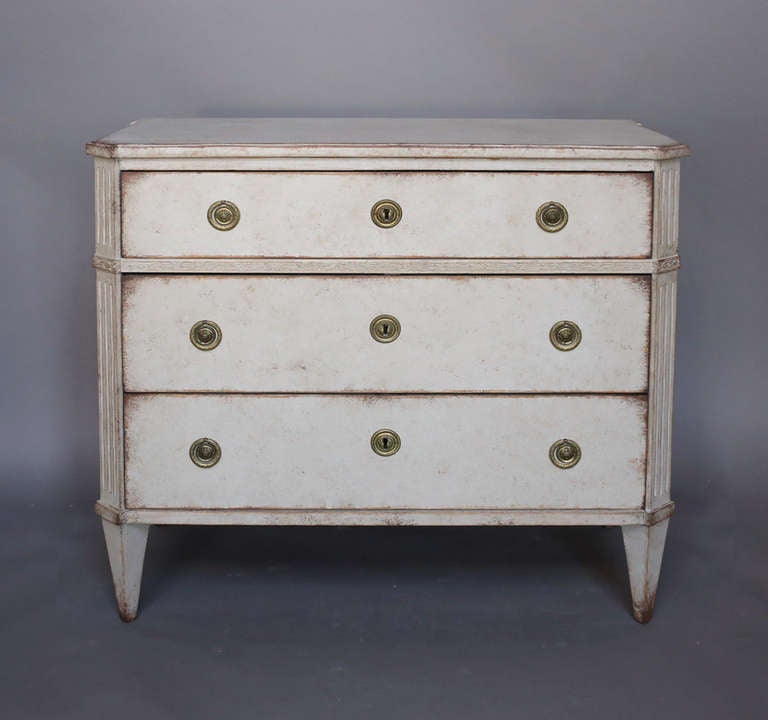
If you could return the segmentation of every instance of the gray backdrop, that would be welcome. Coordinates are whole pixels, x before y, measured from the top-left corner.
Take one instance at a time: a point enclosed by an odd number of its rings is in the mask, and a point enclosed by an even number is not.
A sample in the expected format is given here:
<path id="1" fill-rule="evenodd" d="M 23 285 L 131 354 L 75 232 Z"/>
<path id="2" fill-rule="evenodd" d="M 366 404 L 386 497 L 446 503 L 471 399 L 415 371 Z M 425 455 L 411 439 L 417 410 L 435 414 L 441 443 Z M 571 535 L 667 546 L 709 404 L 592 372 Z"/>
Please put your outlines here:
<path id="1" fill-rule="evenodd" d="M 768 4 L 763 0 L 530 0 L 388 0 L 240 1 L 3 0 L 0 14 L 0 225 L 2 236 L 0 403 L 3 454 L 0 503 L 13 533 L 4 544 L 3 619 L 27 617 L 29 627 L 15 623 L 20 646 L 30 648 L 29 628 L 56 614 L 42 599 L 53 592 L 67 619 L 80 603 L 90 603 L 83 627 L 103 616 L 103 633 L 127 631 L 113 625 L 99 531 L 88 509 L 97 492 L 97 418 L 91 162 L 82 145 L 143 116 L 364 115 L 392 116 L 632 118 L 690 145 L 694 155 L 682 162 L 681 256 L 673 475 L 673 492 L 679 504 L 665 561 L 669 619 L 702 623 L 680 635 L 688 651 L 671 650 L 689 684 L 667 687 L 665 703 L 695 698 L 715 714 L 739 702 L 743 718 L 758 706 L 756 687 L 744 677 L 727 691 L 716 671 L 740 659 L 754 673 L 766 635 L 766 444 L 765 320 L 768 303 L 766 173 L 768 169 Z M 217 567 L 232 553 L 227 540 L 208 566 L 194 566 L 198 551 L 221 538 L 271 542 L 278 556 L 238 557 L 255 577 L 265 561 L 279 564 L 285 541 L 298 550 L 326 542 L 329 569 L 347 545 L 330 532 L 304 536 L 301 531 L 179 530 L 150 541 L 149 564 L 166 553 L 166 574 L 181 556 L 208 579 L 195 592 L 219 595 Z M 395 543 L 381 561 L 394 567 L 417 546 L 425 550 L 414 577 L 428 576 L 447 556 L 424 549 L 437 537 L 454 553 L 471 537 L 479 550 L 465 559 L 470 566 L 490 554 L 500 537 L 479 531 L 422 533 L 362 531 L 353 536 L 373 553 L 383 544 Z M 691 635 L 729 620 L 738 624 L 715 642 L 699 676 L 684 669 L 697 649 Z M 166 622 L 162 602 L 184 605 L 191 591 L 166 582 L 145 592 L 145 629 L 154 613 Z M 593 533 L 589 537 L 584 556 L 599 546 L 623 593 L 618 539 Z M 14 691 L 46 676 L 32 655 L 9 675 Z M 566 531 L 516 531 L 533 549 Z M 611 595 L 600 612 L 624 629 L 626 612 Z M 332 713 L 333 680 L 318 681 L 319 711 Z M 504 708 L 509 679 L 478 690 Z M 599 692 L 587 701 L 563 703 L 573 717 L 599 705 Z M 381 668 L 369 678 L 374 697 L 377 677 L 398 696 L 397 679 Z M 80 601 L 63 576 L 89 579 Z M 363 575 L 369 562 L 352 552 L 345 560 Z M 533 588 L 524 607 L 539 609 L 540 588 Z M 426 697 L 400 711 L 434 710 Z M 475 715 L 494 717 L 493 703 L 472 708 Z M 514 568 L 500 562 L 491 568 L 514 579 Z M 15 695 L 21 718 L 36 714 Z M 638 690 L 634 709 L 654 700 Z M 470 620 L 465 638 L 484 636 Z M 199 627 L 208 614 L 182 615 Z M 308 695 L 300 667 L 290 671 Z M 399 621 L 386 615 L 375 633 Z M 83 718 L 85 709 L 72 699 L 71 711 Z M 547 566 L 548 551 L 530 549 Z M 580 689 L 570 686 L 562 698 L 576 698 Z M 68 689 L 85 685 L 86 669 Z M 348 693 L 368 687 L 357 677 Z M 574 578 L 572 592 L 585 585 L 584 576 Z M 559 563 L 547 578 L 557 585 Z M 602 678 L 582 678 L 592 689 Z M 451 687 L 465 687 L 460 673 Z"/>

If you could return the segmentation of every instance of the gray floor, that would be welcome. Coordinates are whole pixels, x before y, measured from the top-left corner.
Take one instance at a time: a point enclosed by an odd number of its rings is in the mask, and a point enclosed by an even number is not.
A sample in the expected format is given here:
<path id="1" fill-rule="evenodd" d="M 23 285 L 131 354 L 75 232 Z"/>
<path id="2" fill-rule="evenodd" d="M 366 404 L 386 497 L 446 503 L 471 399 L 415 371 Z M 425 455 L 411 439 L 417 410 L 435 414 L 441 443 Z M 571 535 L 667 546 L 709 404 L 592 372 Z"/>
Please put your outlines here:
<path id="1" fill-rule="evenodd" d="M 2 559 L 0 716 L 11 720 L 33 718 L 151 718 L 461 718 L 465 720 L 488 718 L 766 718 L 768 703 L 768 571 L 766 563 L 767 534 L 760 505 L 724 499 L 717 507 L 678 496 L 679 512 L 672 520 L 655 619 L 646 627 L 631 620 L 620 532 L 611 528 L 364 528 L 154 528 L 150 536 L 140 617 L 124 626 L 115 613 L 100 526 L 85 500 L 56 507 L 4 504 L 0 518 Z"/>

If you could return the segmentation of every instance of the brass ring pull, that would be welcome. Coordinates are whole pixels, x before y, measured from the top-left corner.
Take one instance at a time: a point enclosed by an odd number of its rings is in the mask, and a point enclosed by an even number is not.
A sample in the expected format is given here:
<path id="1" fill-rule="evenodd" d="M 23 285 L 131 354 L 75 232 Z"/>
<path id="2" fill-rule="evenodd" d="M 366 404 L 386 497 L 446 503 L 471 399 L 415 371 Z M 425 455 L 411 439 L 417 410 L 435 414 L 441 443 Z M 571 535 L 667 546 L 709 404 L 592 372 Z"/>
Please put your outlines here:
<path id="1" fill-rule="evenodd" d="M 215 440 L 208 438 L 199 438 L 192 443 L 189 450 L 190 458 L 195 465 L 202 468 L 210 468 L 217 464 L 221 458 L 221 447 Z"/>
<path id="2" fill-rule="evenodd" d="M 558 202 L 550 201 L 541 205 L 536 212 L 536 220 L 540 228 L 545 231 L 551 233 L 557 232 L 563 229 L 566 225 L 568 221 L 568 213 L 564 205 Z"/>
<path id="3" fill-rule="evenodd" d="M 401 441 L 399 436 L 395 431 L 388 429 L 380 429 L 373 434 L 371 438 L 371 449 L 378 455 L 384 457 L 391 456 L 397 453 L 401 446 Z"/>
<path id="4" fill-rule="evenodd" d="M 222 231 L 227 231 L 232 229 L 239 223 L 240 217 L 240 212 L 237 206 L 233 202 L 222 200 L 211 204 L 207 213 L 208 222 L 216 229 Z"/>
<path id="5" fill-rule="evenodd" d="M 222 337 L 222 331 L 218 324 L 212 321 L 206 320 L 202 320 L 195 323 L 190 330 L 190 340 L 194 346 L 200 350 L 207 351 L 213 350 L 220 344 Z"/>
<path id="6" fill-rule="evenodd" d="M 569 351 L 574 349 L 580 344 L 582 337 L 582 333 L 578 325 L 571 321 L 563 320 L 555 323 L 550 330 L 549 337 L 552 344 L 555 348 L 561 351 Z"/>
<path id="7" fill-rule="evenodd" d="M 391 343 L 399 337 L 401 330 L 400 322 L 393 315 L 379 315 L 371 321 L 369 328 L 370 333 L 374 340 L 381 343 Z"/>
<path id="8" fill-rule="evenodd" d="M 378 227 L 385 228 L 391 228 L 398 224 L 402 218 L 402 208 L 398 203 L 392 200 L 381 200 L 374 204 L 371 210 L 371 217 L 373 221 Z"/>
<path id="9" fill-rule="evenodd" d="M 549 456 L 552 463 L 557 467 L 563 469 L 567 469 L 576 465 L 581 460 L 581 448 L 575 441 L 568 439 L 560 439 L 551 446 L 549 452 Z"/>

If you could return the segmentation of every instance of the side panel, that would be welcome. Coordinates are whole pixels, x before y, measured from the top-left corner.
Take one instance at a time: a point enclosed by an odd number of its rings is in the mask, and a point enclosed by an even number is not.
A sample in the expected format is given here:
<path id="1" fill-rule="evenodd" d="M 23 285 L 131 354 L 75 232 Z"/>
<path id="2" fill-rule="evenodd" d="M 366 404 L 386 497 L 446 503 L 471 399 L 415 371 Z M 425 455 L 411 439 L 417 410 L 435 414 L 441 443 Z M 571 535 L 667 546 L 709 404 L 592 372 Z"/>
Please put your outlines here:
<path id="1" fill-rule="evenodd" d="M 648 441 L 648 466 L 646 500 L 646 508 L 651 511 L 670 501 L 674 369 L 677 275 L 676 271 L 658 275 L 653 278 L 649 398 Z"/>

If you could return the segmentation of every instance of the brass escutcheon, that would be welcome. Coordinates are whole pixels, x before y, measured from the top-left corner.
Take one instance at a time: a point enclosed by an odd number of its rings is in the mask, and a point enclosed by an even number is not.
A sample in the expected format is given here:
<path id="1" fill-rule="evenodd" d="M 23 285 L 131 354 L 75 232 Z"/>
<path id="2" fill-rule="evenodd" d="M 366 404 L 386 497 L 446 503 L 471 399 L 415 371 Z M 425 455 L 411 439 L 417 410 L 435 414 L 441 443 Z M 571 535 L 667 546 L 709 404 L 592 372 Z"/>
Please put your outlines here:
<path id="1" fill-rule="evenodd" d="M 575 349 L 580 343 L 582 338 L 582 334 L 578 325 L 571 321 L 563 320 L 555 323 L 550 330 L 549 337 L 552 344 L 555 348 L 561 351 L 569 351 Z"/>
<path id="2" fill-rule="evenodd" d="M 220 344 L 222 337 L 222 332 L 218 324 L 212 321 L 206 320 L 202 320 L 195 323 L 190 330 L 189 336 L 192 343 L 195 347 L 201 350 L 206 351 L 212 350 Z"/>
<path id="3" fill-rule="evenodd" d="M 536 212 L 536 220 L 540 228 L 545 231 L 552 233 L 557 232 L 564 228 L 568 221 L 568 213 L 564 205 L 558 202 L 550 201 L 541 205 Z"/>
<path id="4" fill-rule="evenodd" d="M 371 210 L 371 218 L 376 225 L 382 228 L 391 228 L 398 224 L 402 218 L 402 210 L 400 205 L 396 201 L 386 199 L 381 200 L 374 204 Z"/>
<path id="5" fill-rule="evenodd" d="M 195 465 L 202 468 L 209 468 L 217 464 L 221 458 L 221 447 L 215 440 L 208 438 L 199 438 L 191 444 L 189 452 L 190 458 Z"/>
<path id="6" fill-rule="evenodd" d="M 567 469 L 576 465 L 581 458 L 581 449 L 575 441 L 568 439 L 560 439 L 553 444 L 549 451 L 549 456 L 552 463 L 557 467 L 563 469 Z"/>
<path id="7" fill-rule="evenodd" d="M 227 231 L 233 229 L 238 223 L 240 219 L 240 212 L 237 206 L 233 202 L 222 200 L 211 204 L 208 210 L 207 215 L 208 220 L 212 227 L 221 231 Z"/>
<path id="8" fill-rule="evenodd" d="M 380 429 L 373 434 L 371 438 L 371 447 L 376 454 L 385 457 L 393 455 L 398 452 L 401 446 L 401 441 L 399 436 L 395 431 L 388 429 Z"/>
<path id="9" fill-rule="evenodd" d="M 374 340 L 381 343 L 390 343 L 397 339 L 401 331 L 401 326 L 399 321 L 392 315 L 379 315 L 372 320 L 369 327 L 370 333 Z"/>

